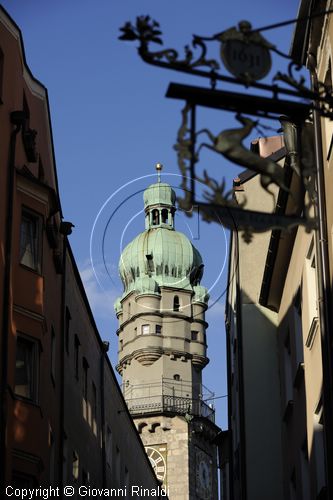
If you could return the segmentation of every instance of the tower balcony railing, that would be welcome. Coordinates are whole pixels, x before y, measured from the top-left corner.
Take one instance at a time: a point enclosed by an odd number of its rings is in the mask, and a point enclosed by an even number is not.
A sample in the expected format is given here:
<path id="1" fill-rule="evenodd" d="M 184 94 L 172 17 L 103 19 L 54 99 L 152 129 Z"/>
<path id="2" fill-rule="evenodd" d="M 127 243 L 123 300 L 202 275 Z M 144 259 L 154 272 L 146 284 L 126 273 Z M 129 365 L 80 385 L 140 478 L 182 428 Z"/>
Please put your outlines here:
<path id="1" fill-rule="evenodd" d="M 131 399 L 127 399 L 127 405 L 131 414 L 135 416 L 151 413 L 164 413 L 185 415 L 203 417 L 208 419 L 214 423 L 215 421 L 215 412 L 214 408 L 198 398 L 194 399 L 172 395 L 165 395 L 162 394 L 153 396 L 141 397 Z"/>

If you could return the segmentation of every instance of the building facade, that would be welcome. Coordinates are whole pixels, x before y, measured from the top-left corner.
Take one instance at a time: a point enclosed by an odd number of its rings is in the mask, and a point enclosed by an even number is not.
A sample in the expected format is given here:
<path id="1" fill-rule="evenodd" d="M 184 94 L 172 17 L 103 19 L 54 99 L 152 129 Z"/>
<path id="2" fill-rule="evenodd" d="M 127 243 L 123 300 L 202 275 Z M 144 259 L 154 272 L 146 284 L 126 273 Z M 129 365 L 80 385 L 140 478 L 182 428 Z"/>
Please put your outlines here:
<path id="1" fill-rule="evenodd" d="M 228 380 L 228 406 L 229 430 L 225 437 L 229 459 L 224 468 L 224 474 L 226 481 L 224 496 L 229 499 L 247 499 L 283 498 L 282 483 L 282 459 L 280 409 L 280 388 L 277 349 L 277 316 L 275 312 L 263 307 L 259 303 L 260 292 L 266 257 L 269 245 L 269 233 L 256 234 L 249 245 L 243 238 L 241 233 L 235 231 L 231 233 L 228 286 L 226 308 L 226 324 Z M 259 176 L 247 170 L 235 180 L 234 190 L 236 199 L 240 204 L 247 199 L 247 208 L 260 211 L 269 211 L 273 209 L 273 197 L 261 187 Z M 280 141 L 273 139 L 273 144 L 277 150 L 273 155 L 273 159 L 281 160 L 285 154 Z M 270 142 L 261 140 L 256 146 L 265 151 L 265 157 L 273 151 Z"/>
<path id="2" fill-rule="evenodd" d="M 107 355 L 108 343 L 102 341 L 96 327 L 68 240 L 72 224 L 63 220 L 60 202 L 53 145 L 47 90 L 31 73 L 26 63 L 21 33 L 16 24 L 4 10 L 0 7 L 0 121 L 2 144 L 0 150 L 0 257 L 1 377 L 0 381 L 1 405 L 0 438 L 1 486 L 25 487 L 74 485 L 76 497 L 80 486 L 120 489 L 124 497 L 130 497 L 131 486 L 158 490 L 159 484 L 127 408 Z"/>
<path id="3" fill-rule="evenodd" d="M 210 393 L 202 385 L 202 370 L 208 362 L 205 313 L 208 303 L 208 292 L 200 283 L 203 272 L 203 262 L 199 253 L 185 236 L 174 229 L 176 195 L 171 187 L 158 179 L 157 183 L 150 185 L 144 193 L 145 229 L 124 250 L 120 258 L 119 269 L 125 292 L 116 302 L 115 307 L 119 323 L 119 363 L 117 368 L 123 379 L 123 394 L 157 476 L 168 492 L 171 500 L 191 499 L 217 499 L 217 453 L 216 440 L 220 429 L 214 424 L 214 409 L 209 403 Z"/>
<path id="4" fill-rule="evenodd" d="M 325 390 L 323 374 L 324 362 L 320 315 L 320 282 L 318 248 L 319 232 L 299 226 L 289 231 L 274 230 L 261 234 L 255 234 L 250 245 L 243 242 L 241 233 L 233 231 L 229 268 L 229 284 L 226 314 L 227 331 L 229 399 L 229 462 L 227 466 L 229 482 L 228 498 L 245 499 L 283 498 L 288 500 L 329 498 L 328 483 L 327 449 L 325 445 L 325 436 L 323 395 Z M 280 190 L 275 193 L 275 202 L 261 187 L 257 175 L 245 171 L 235 183 L 235 197 L 240 203 L 245 195 L 250 208 L 283 215 L 300 214 L 302 197 L 299 179 L 291 169 L 287 152 L 283 148 L 271 155 L 271 159 L 280 163 L 286 170 L 286 178 L 293 196 L 288 196 Z M 266 154 L 264 145 L 259 143 L 258 154 Z M 315 217 L 315 209 L 311 208 L 311 216 Z"/>

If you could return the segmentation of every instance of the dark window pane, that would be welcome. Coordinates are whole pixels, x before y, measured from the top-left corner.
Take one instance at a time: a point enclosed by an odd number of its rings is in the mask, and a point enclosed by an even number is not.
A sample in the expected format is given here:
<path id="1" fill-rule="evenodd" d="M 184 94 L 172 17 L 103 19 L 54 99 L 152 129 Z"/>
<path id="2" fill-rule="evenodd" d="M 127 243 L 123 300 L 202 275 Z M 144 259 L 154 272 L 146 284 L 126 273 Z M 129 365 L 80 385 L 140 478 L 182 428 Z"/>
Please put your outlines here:
<path id="1" fill-rule="evenodd" d="M 17 340 L 16 359 L 15 382 L 15 394 L 33 400 L 36 398 L 36 376 L 37 370 L 36 361 L 36 344 L 22 337 L 18 337 Z"/>

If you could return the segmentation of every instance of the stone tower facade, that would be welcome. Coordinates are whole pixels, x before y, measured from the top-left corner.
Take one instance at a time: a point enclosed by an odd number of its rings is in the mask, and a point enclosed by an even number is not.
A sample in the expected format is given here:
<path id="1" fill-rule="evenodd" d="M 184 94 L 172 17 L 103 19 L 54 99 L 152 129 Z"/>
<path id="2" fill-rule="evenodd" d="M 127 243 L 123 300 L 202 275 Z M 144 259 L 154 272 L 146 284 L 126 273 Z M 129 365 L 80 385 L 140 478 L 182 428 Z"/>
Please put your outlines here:
<path id="1" fill-rule="evenodd" d="M 209 360 L 206 356 L 206 327 L 205 314 L 209 297 L 207 289 L 200 285 L 204 267 L 201 256 L 185 235 L 175 230 L 174 225 L 176 196 L 168 184 L 160 182 L 160 177 L 158 182 L 148 187 L 144 193 L 145 229 L 124 250 L 120 258 L 119 269 L 125 292 L 114 304 L 119 323 L 119 362 L 117 368 L 123 379 L 123 393 L 157 476 L 167 490 L 170 500 L 217 499 L 217 477 L 216 438 L 220 430 L 214 423 L 214 410 L 209 403 L 210 393 L 202 386 L 202 370 Z"/>

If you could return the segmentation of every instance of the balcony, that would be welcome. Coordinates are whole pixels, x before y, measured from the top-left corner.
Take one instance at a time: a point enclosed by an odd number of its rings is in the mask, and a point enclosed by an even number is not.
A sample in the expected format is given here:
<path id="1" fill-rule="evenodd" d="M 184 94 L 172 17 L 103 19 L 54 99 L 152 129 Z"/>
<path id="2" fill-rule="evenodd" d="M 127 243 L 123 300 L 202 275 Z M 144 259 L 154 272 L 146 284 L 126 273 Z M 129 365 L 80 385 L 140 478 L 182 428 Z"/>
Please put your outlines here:
<path id="1" fill-rule="evenodd" d="M 208 418 L 213 424 L 215 421 L 215 410 L 213 406 L 206 403 L 205 399 L 212 399 L 213 394 L 201 385 L 201 389 L 205 389 L 206 393 L 204 395 L 201 391 L 197 391 L 188 383 L 165 378 L 161 381 L 148 384 L 142 384 L 134 386 L 127 386 L 124 393 L 128 408 L 131 414 L 135 416 L 158 413 L 186 415 Z M 190 394 L 198 393 L 198 397 L 190 397 Z"/>

